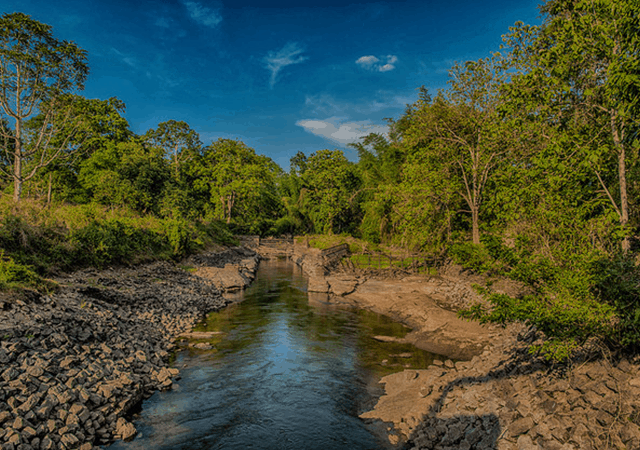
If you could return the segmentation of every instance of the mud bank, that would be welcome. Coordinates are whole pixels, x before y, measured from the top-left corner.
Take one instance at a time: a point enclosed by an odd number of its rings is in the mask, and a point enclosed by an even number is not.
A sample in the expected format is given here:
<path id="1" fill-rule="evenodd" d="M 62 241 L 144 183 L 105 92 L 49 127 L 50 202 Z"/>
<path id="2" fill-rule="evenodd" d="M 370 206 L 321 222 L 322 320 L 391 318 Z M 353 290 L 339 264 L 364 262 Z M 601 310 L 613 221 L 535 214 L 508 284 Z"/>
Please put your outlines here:
<path id="1" fill-rule="evenodd" d="M 470 276 L 450 271 L 434 277 L 405 275 L 394 279 L 333 273 L 313 253 L 297 256 L 303 268 L 310 267 L 309 290 L 325 296 L 326 301 L 353 305 L 387 315 L 413 328 L 406 340 L 419 347 L 455 359 L 437 363 L 424 370 L 407 370 L 383 378 L 385 393 L 372 410 L 361 415 L 363 419 L 387 422 L 390 442 L 413 449 L 454 450 L 561 450 L 640 449 L 640 357 L 611 359 L 603 358 L 601 353 L 586 353 L 563 367 L 554 367 L 546 360 L 530 352 L 532 345 L 541 344 L 543 337 L 523 324 L 513 324 L 506 328 L 487 326 L 459 319 L 456 313 L 460 308 L 480 300 L 471 285 L 479 281 Z M 514 288 L 505 280 L 499 288 L 507 291 Z"/>
<path id="2" fill-rule="evenodd" d="M 0 441 L 3 450 L 92 449 L 116 439 L 131 439 L 137 431 L 126 418 L 130 410 L 157 389 L 170 389 L 179 371 L 169 367 L 169 356 L 177 336 L 188 331 L 208 312 L 222 308 L 230 302 L 220 295 L 221 290 L 233 287 L 224 283 L 229 277 L 210 280 L 183 270 L 171 263 L 159 262 L 130 269 L 84 270 L 58 279 L 59 291 L 49 295 L 31 293 L 17 297 L 6 295 L 0 299 Z M 206 264 L 225 265 L 236 264 L 245 278 L 252 279 L 251 268 L 257 266 L 256 254 L 239 248 L 221 253 L 204 255 L 189 262 L 206 273 Z M 255 266 L 246 260 L 255 259 Z"/>

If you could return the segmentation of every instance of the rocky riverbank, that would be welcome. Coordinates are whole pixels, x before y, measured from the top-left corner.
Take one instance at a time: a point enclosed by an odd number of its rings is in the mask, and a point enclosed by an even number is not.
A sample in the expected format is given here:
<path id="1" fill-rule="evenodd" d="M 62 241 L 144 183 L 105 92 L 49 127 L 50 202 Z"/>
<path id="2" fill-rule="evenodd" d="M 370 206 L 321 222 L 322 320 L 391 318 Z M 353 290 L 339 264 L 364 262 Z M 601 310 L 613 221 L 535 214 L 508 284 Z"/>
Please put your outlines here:
<path id="1" fill-rule="evenodd" d="M 478 278 L 449 267 L 437 276 L 379 275 L 372 273 L 362 276 L 330 272 L 314 254 L 297 257 L 303 268 L 310 267 L 309 290 L 326 296 L 326 301 L 355 305 L 389 316 L 413 328 L 406 341 L 432 352 L 447 355 L 452 359 L 436 362 L 426 370 L 407 370 L 383 378 L 385 393 L 372 410 L 361 415 L 366 420 L 381 420 L 388 423 L 389 442 L 417 450 L 561 450 L 640 449 L 640 356 L 605 358 L 602 352 L 586 351 L 570 363 L 559 367 L 530 351 L 533 344 L 541 345 L 544 337 L 523 324 L 513 324 L 508 327 L 484 326 L 457 318 L 455 311 L 480 299 L 471 286 L 483 282 Z M 494 290 L 514 295 L 519 288 L 507 280 L 500 280 L 492 286 Z"/>
<path id="2" fill-rule="evenodd" d="M 361 415 L 366 419 L 376 419 L 392 423 L 390 441 L 396 442 L 406 439 L 410 449 L 547 450 L 640 449 L 640 378 L 638 361 L 624 358 L 615 361 L 598 358 L 552 370 L 547 361 L 529 353 L 531 343 L 541 343 L 534 330 L 515 326 L 499 340 L 489 346 L 482 354 L 464 362 L 441 361 L 425 370 L 405 371 L 382 378 L 385 393 L 373 410 Z"/>
<path id="3" fill-rule="evenodd" d="M 159 262 L 134 268 L 80 271 L 56 280 L 60 287 L 57 292 L 47 295 L 32 292 L 19 296 L 4 294 L 0 299 L 0 439 L 2 450 L 92 449 L 116 439 L 131 439 L 137 431 L 126 419 L 127 413 L 145 397 L 159 389 L 169 389 L 178 373 L 177 369 L 169 368 L 169 358 L 176 336 L 187 331 L 208 312 L 223 308 L 229 301 L 220 295 L 220 290 L 232 287 L 185 271 L 168 262 Z M 244 278 L 251 279 L 257 265 L 256 253 L 240 249 L 232 249 L 221 253 L 200 256 L 189 261 L 205 272 L 208 264 L 215 266 L 237 265 Z"/>

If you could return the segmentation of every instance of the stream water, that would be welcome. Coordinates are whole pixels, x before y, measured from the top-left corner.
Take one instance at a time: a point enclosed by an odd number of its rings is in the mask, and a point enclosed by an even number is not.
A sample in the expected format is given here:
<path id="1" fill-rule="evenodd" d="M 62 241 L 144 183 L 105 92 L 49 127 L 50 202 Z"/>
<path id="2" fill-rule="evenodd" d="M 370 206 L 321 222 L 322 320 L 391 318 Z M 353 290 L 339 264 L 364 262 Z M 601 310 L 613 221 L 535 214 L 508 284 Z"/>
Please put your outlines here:
<path id="1" fill-rule="evenodd" d="M 307 280 L 299 268 L 287 260 L 261 261 L 257 278 L 250 288 L 239 295 L 242 301 L 208 317 L 196 330 L 220 332 L 210 340 L 213 350 L 199 350 L 189 347 L 177 353 L 174 365 L 181 369 L 181 378 L 173 390 L 157 393 L 143 403 L 141 411 L 132 419 L 139 433 L 132 442 L 117 442 L 108 448 L 114 450 L 163 449 L 169 450 L 252 449 L 386 449 L 390 446 L 384 435 L 384 424 L 366 423 L 357 417 L 361 412 L 371 409 L 382 391 L 378 382 L 380 377 L 406 367 L 425 368 L 436 356 L 407 345 L 373 340 L 376 335 L 402 337 L 410 330 L 388 318 L 367 311 L 335 306 L 326 302 L 326 297 L 306 293 Z"/>

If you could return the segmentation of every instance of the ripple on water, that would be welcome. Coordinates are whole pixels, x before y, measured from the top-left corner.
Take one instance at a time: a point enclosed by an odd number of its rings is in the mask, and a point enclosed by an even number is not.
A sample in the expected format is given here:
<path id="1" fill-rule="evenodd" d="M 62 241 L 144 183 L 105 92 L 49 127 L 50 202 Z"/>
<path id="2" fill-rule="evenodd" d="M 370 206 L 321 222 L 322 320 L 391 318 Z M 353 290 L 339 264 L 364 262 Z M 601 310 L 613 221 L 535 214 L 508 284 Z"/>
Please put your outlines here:
<path id="1" fill-rule="evenodd" d="M 210 352 L 186 349 L 178 354 L 175 365 L 182 368 L 179 389 L 156 394 L 144 402 L 141 413 L 133 419 L 140 434 L 131 442 L 113 444 L 110 449 L 208 450 L 213 449 L 389 449 L 389 442 L 376 436 L 372 427 L 358 418 L 358 414 L 371 407 L 378 377 L 403 369 L 404 364 L 416 369 L 426 367 L 435 356 L 406 344 L 379 342 L 371 337 L 377 335 L 403 337 L 409 329 L 386 318 L 367 311 L 337 308 L 319 302 L 309 303 L 305 287 L 305 280 L 299 268 L 288 262 L 268 261 L 261 264 L 256 282 L 242 296 L 243 302 L 211 315 L 196 330 L 225 332 L 211 340 L 216 349 Z"/>

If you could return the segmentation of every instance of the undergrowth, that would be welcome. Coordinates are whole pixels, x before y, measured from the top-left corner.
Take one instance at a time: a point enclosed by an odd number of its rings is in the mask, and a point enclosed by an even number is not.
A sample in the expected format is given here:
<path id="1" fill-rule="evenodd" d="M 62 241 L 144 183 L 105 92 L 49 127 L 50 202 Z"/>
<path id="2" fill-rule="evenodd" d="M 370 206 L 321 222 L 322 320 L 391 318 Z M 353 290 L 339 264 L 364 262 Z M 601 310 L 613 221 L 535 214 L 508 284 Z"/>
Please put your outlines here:
<path id="1" fill-rule="evenodd" d="M 574 350 L 593 338 L 607 344 L 609 348 L 637 350 L 640 346 L 640 272 L 632 256 L 620 254 L 609 255 L 599 250 L 589 249 L 574 254 L 558 263 L 552 257 L 524 251 L 518 247 L 508 248 L 495 240 L 487 239 L 482 245 L 460 244 L 450 249 L 450 255 L 454 261 L 475 272 L 511 278 L 528 286 L 532 294 L 516 298 L 503 294 L 492 292 L 490 286 L 477 289 L 487 302 L 474 305 L 460 312 L 460 317 L 501 324 L 517 321 L 534 325 L 548 337 L 545 342 L 532 348 L 550 359 L 558 361 L 568 358 Z"/>
<path id="2" fill-rule="evenodd" d="M 205 223 L 180 219 L 138 215 L 130 210 L 107 208 L 97 205 L 62 205 L 51 209 L 34 202 L 23 201 L 18 209 L 11 203 L 0 203 L 0 289 L 42 286 L 42 277 L 87 266 L 102 267 L 110 265 L 126 265 L 155 260 L 179 259 L 189 254 L 205 249 L 211 245 L 235 243 L 233 236 L 224 224 L 216 222 Z"/>

